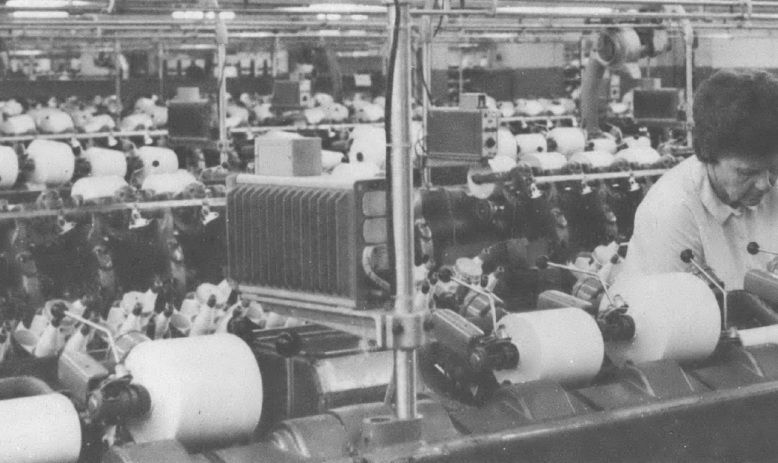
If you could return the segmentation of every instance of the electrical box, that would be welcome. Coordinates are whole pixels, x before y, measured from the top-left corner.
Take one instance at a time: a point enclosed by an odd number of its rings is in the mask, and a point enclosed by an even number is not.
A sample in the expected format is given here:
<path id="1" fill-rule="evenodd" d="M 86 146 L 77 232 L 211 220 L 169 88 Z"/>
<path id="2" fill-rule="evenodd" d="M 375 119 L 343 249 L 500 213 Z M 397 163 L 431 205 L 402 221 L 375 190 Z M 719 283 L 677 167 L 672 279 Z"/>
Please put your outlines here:
<path id="1" fill-rule="evenodd" d="M 177 138 L 205 140 L 211 140 L 211 133 L 214 126 L 212 123 L 214 116 L 211 103 L 207 100 L 187 101 L 176 101 L 175 99 L 168 102 L 168 118 L 167 127 L 169 136 L 174 139 Z"/>
<path id="2" fill-rule="evenodd" d="M 471 162 L 477 162 L 495 157 L 498 151 L 498 143 L 499 113 L 493 110 L 483 109 L 476 109 L 468 110 L 462 109 L 438 108 L 430 111 L 428 116 L 427 139 L 429 159 Z"/>
<path id="3" fill-rule="evenodd" d="M 309 80 L 289 81 L 282 81 L 278 80 L 274 82 L 273 88 L 272 107 L 280 109 L 298 109 L 307 105 L 311 98 L 311 83 Z"/>
<path id="4" fill-rule="evenodd" d="M 641 119 L 666 120 L 678 120 L 678 114 L 680 98 L 680 93 L 678 88 L 665 88 L 648 90 L 635 88 L 634 93 L 633 105 L 634 111 L 634 118 L 637 120 Z"/>
<path id="5" fill-rule="evenodd" d="M 487 95 L 484 93 L 461 93 L 459 99 L 459 108 L 465 110 L 471 110 L 486 109 L 487 105 L 486 103 L 487 99 Z"/>
<path id="6" fill-rule="evenodd" d="M 388 270 L 382 266 L 378 257 L 387 250 L 386 179 L 351 180 L 326 177 L 286 177 L 240 174 L 227 179 L 227 211 L 228 275 L 238 284 L 241 291 L 270 306 L 298 307 L 302 304 L 323 309 L 377 309 L 389 299 Z"/>
<path id="7" fill-rule="evenodd" d="M 255 171 L 256 175 L 279 176 L 314 176 L 321 175 L 322 171 L 321 146 L 321 139 L 316 137 L 291 139 L 265 138 L 260 137 L 255 139 Z"/>

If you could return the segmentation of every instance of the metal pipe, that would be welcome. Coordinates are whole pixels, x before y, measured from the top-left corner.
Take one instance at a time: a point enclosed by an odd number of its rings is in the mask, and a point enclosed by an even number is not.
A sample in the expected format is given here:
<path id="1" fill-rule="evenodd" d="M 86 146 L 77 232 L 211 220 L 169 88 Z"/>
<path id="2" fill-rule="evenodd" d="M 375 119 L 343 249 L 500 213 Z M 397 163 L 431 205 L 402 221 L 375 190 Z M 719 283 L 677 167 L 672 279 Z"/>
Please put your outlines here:
<path id="1" fill-rule="evenodd" d="M 432 85 L 432 46 L 433 36 L 432 25 L 430 17 L 422 17 L 422 30 L 420 47 L 421 53 L 421 64 L 422 70 L 421 75 L 422 81 L 422 151 L 419 161 L 419 166 L 421 170 L 422 185 L 426 188 L 431 187 L 431 168 L 428 164 L 428 145 L 427 140 L 429 111 L 432 104 L 430 100 Z M 430 7 L 430 0 L 428 0 L 425 6 Z"/>
<path id="2" fill-rule="evenodd" d="M 226 120 L 227 116 L 227 83 L 225 78 L 227 34 L 226 26 L 217 14 L 215 22 L 215 33 L 217 45 L 217 59 L 218 81 L 219 85 L 218 90 L 218 122 L 219 138 L 220 164 L 225 164 L 228 160 L 228 155 L 226 148 L 229 142 Z"/>
<path id="3" fill-rule="evenodd" d="M 115 93 L 118 100 L 121 101 L 122 75 L 123 73 L 121 63 L 121 44 L 118 40 L 115 43 L 114 53 L 115 61 L 114 65 L 116 74 L 115 79 Z"/>
<path id="4" fill-rule="evenodd" d="M 157 48 L 157 65 L 158 69 L 159 91 L 159 97 L 161 100 L 165 100 L 165 72 L 164 68 L 165 56 L 164 45 L 159 41 Z"/>
<path id="5" fill-rule="evenodd" d="M 694 122 L 693 117 L 694 90 L 693 85 L 694 49 L 694 31 L 690 21 L 683 21 L 683 30 L 685 46 L 685 77 L 686 121 L 690 128 Z M 693 130 L 687 130 L 687 137 L 686 142 L 688 147 L 693 147 Z"/>
<path id="6" fill-rule="evenodd" d="M 655 12 L 633 12 L 619 11 L 590 13 L 592 12 L 579 12 L 571 9 L 566 11 L 563 7 L 557 10 L 536 11 L 528 10 L 499 10 L 495 13 L 497 17 L 546 18 L 591 19 L 595 13 L 598 19 L 605 19 L 638 20 L 642 19 L 653 20 L 681 20 L 685 19 L 706 20 L 743 20 L 748 18 L 743 13 L 677 13 Z M 490 10 L 470 9 L 457 9 L 444 11 L 436 9 L 419 9 L 413 11 L 413 16 L 423 16 L 427 15 L 436 16 L 442 15 L 459 16 L 495 16 Z M 773 20 L 778 16 L 773 14 L 754 14 L 747 19 Z"/>
<path id="7" fill-rule="evenodd" d="M 397 52 L 394 70 L 391 109 L 391 165 L 386 167 L 391 169 L 392 222 L 394 243 L 396 280 L 395 313 L 399 316 L 405 316 L 413 313 L 413 301 L 415 288 L 413 279 L 414 261 L 413 234 L 413 199 L 410 130 L 411 37 L 410 16 L 410 4 L 403 0 L 398 6 L 399 22 L 397 34 Z M 396 374 L 396 412 L 399 419 L 408 419 L 416 417 L 417 412 L 416 393 L 416 350 L 403 350 L 397 349 L 394 356 L 394 366 Z M 389 8 L 392 13 L 395 9 L 390 3 Z"/>

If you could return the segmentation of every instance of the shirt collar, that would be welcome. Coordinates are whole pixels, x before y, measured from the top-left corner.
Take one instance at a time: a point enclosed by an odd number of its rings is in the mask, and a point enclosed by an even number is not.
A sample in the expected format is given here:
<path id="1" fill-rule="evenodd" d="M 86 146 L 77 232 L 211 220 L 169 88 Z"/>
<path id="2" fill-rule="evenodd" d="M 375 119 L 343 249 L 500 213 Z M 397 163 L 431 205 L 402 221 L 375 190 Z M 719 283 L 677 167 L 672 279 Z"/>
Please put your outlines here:
<path id="1" fill-rule="evenodd" d="M 706 209 L 716 220 L 719 224 L 723 224 L 732 215 L 739 216 L 743 214 L 743 207 L 735 209 L 721 201 L 721 200 L 715 192 L 710 182 L 705 164 L 699 160 L 696 169 L 701 180 L 700 187 L 700 197 L 703 204 Z"/>

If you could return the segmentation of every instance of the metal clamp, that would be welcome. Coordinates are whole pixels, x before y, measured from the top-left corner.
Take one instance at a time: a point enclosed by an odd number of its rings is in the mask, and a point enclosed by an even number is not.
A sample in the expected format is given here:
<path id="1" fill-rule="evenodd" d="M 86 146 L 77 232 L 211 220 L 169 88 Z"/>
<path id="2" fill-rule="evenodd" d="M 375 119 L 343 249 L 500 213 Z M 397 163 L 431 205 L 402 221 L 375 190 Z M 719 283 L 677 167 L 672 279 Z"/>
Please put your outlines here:
<path id="1" fill-rule="evenodd" d="M 429 315 L 428 311 L 400 314 L 395 313 L 384 316 L 385 323 L 387 348 L 405 350 L 413 350 L 424 346 L 428 340 L 428 332 L 431 327 L 427 322 Z"/>
<path id="2" fill-rule="evenodd" d="M 132 208 L 130 218 L 129 229 L 136 229 L 145 227 L 150 224 L 150 220 L 143 217 L 140 213 L 139 207 L 136 203 Z"/>
<path id="3" fill-rule="evenodd" d="M 204 203 L 200 210 L 200 218 L 202 225 L 206 225 L 220 217 L 220 215 L 218 212 L 211 210 L 210 206 L 208 202 L 204 202 Z"/>

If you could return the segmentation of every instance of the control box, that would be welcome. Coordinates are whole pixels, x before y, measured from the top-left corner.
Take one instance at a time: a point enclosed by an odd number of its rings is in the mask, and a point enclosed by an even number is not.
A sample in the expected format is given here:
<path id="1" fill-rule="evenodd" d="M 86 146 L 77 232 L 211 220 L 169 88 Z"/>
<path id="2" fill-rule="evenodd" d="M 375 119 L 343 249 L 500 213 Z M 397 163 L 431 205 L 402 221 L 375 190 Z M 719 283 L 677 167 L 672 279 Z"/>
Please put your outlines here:
<path id="1" fill-rule="evenodd" d="M 437 108 L 430 111 L 428 117 L 428 135 L 427 142 L 429 159 L 437 160 L 475 162 L 493 158 L 498 153 L 498 142 L 499 114 L 496 110 L 479 109 Z"/>
<path id="2" fill-rule="evenodd" d="M 311 98 L 311 82 L 308 80 L 290 81 L 276 80 L 273 86 L 272 107 L 279 109 L 298 109 L 307 106 Z"/>

